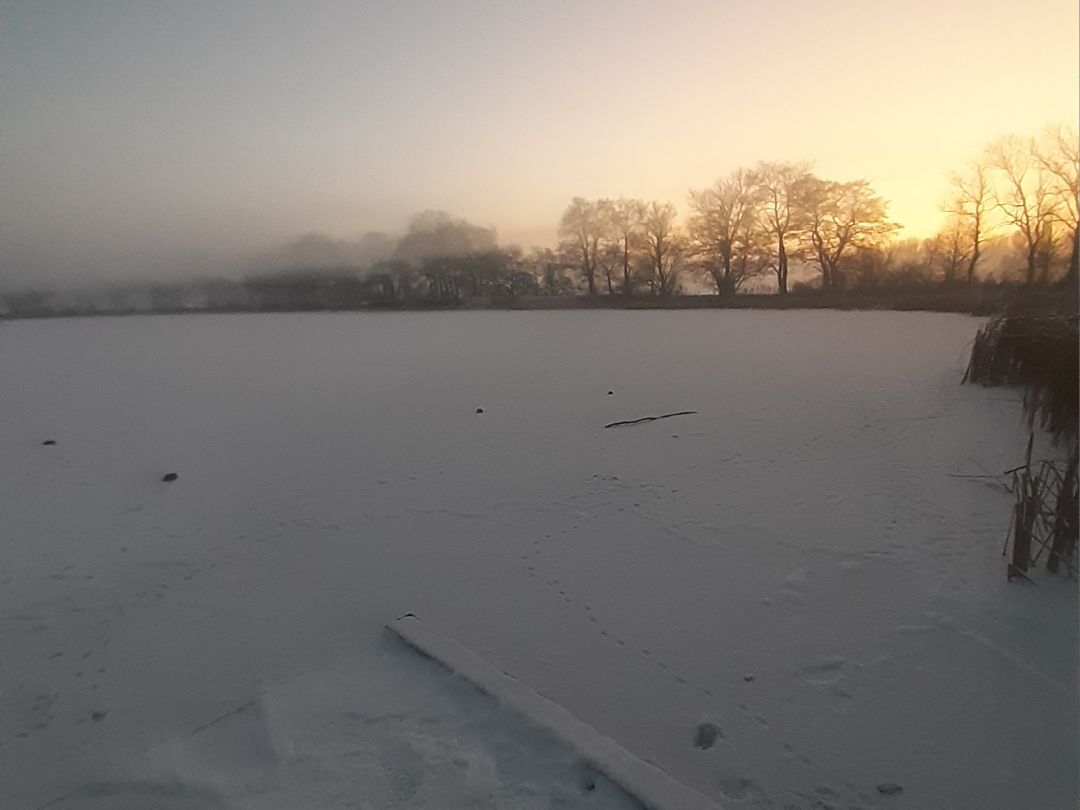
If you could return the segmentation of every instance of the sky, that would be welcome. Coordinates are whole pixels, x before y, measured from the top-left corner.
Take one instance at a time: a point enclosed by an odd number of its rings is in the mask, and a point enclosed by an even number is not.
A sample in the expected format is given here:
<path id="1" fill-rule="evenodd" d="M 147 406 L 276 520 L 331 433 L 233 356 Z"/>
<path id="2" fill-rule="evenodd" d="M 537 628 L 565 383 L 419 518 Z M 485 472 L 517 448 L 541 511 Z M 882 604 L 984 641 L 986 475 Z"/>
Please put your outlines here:
<path id="1" fill-rule="evenodd" d="M 1080 25 L 1076 0 L 943 0 L 882 3 L 863 0 L 693 0 L 593 2 L 463 0 L 360 2 L 257 0 L 0 0 L 0 284 L 217 273 L 246 256 L 311 231 L 352 238 L 367 230 L 401 231 L 412 212 L 433 207 L 496 229 L 502 243 L 552 245 L 559 216 L 571 196 L 668 199 L 685 211 L 687 191 L 758 160 L 811 160 L 823 177 L 870 180 L 909 235 L 929 235 L 938 226 L 948 171 L 963 168 L 991 139 L 1006 133 L 1036 134 L 1046 123 L 1077 122 Z"/>

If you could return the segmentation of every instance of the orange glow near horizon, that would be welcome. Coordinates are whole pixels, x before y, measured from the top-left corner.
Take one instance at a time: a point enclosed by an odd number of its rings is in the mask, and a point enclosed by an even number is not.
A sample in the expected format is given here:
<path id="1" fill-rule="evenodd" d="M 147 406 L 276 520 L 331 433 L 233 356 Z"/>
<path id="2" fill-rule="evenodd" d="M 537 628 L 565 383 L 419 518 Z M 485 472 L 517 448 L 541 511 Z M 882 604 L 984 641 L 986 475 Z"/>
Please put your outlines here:
<path id="1" fill-rule="evenodd" d="M 598 2 L 569 8 L 543 2 L 338 5 L 238 0 L 220 7 L 196 4 L 74 5 L 61 14 L 50 4 L 25 4 L 9 12 L 0 69 L 5 78 L 4 229 L 0 259 L 15 272 L 115 272 L 182 267 L 181 256 L 241 256 L 309 231 L 350 238 L 368 230 L 400 231 L 412 212 L 433 207 L 497 230 L 503 243 L 552 245 L 558 220 L 570 197 L 638 197 L 672 201 L 685 213 L 688 191 L 760 160 L 812 160 L 817 174 L 839 180 L 867 178 L 908 235 L 928 236 L 939 226 L 948 172 L 963 169 L 989 141 L 1005 133 L 1036 134 L 1048 123 L 1077 122 L 1078 9 L 1074 0 L 1031 0 L 1022 10 L 1011 0 L 916 0 L 902 5 L 833 0 L 812 4 L 782 0 L 754 2 Z"/>

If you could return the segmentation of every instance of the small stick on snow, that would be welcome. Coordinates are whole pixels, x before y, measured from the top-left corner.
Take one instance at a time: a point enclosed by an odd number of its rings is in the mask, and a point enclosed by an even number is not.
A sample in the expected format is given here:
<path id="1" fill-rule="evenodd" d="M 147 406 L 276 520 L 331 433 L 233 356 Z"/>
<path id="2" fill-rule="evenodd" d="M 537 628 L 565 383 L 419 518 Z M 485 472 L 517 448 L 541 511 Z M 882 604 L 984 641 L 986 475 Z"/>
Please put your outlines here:
<path id="1" fill-rule="evenodd" d="M 696 414 L 699 412 L 691 410 L 692 411 L 683 411 L 664 414 L 656 416 L 648 416 L 632 420 L 617 421 L 604 425 L 604 429 L 620 426 L 626 426 L 668 418 L 679 416 Z"/>

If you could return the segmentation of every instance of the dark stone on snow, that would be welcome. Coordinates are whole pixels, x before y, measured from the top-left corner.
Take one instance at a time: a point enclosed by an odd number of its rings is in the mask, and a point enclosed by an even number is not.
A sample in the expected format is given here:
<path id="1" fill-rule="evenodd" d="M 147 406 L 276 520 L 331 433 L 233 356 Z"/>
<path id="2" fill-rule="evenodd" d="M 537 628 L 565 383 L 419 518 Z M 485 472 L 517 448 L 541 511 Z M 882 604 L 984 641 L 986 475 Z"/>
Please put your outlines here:
<path id="1" fill-rule="evenodd" d="M 719 728 L 715 723 L 709 722 L 702 722 L 697 726 L 694 739 L 694 746 L 704 750 L 712 747 L 718 738 L 722 738 L 723 736 Z"/>
<path id="2" fill-rule="evenodd" d="M 47 439 L 49 440 L 43 440 L 41 444 L 45 446 L 52 446 L 57 444 L 56 440 L 52 439 Z"/>
<path id="3" fill-rule="evenodd" d="M 169 472 L 162 476 L 162 482 L 172 482 L 178 479 L 178 474 L 174 472 Z"/>
<path id="4" fill-rule="evenodd" d="M 614 392 L 610 390 L 607 393 L 608 397 L 609 396 L 613 395 Z"/>
<path id="5" fill-rule="evenodd" d="M 877 786 L 877 789 L 880 794 L 888 796 L 892 796 L 897 795 L 903 792 L 903 788 L 899 784 L 893 783 L 882 783 Z"/>
<path id="6" fill-rule="evenodd" d="M 482 414 L 484 413 L 484 409 L 482 408 L 477 408 L 476 410 L 476 414 Z"/>

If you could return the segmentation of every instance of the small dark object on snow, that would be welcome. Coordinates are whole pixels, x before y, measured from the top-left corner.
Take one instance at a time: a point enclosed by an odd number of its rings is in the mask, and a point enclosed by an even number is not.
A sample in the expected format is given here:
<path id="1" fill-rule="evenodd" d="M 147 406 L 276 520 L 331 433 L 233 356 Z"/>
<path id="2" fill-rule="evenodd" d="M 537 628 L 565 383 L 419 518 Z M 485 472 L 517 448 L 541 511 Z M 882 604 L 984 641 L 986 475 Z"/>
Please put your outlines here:
<path id="1" fill-rule="evenodd" d="M 170 472 L 163 475 L 161 480 L 164 482 L 172 482 L 178 479 L 178 474 L 174 472 Z"/>
<path id="2" fill-rule="evenodd" d="M 613 395 L 614 392 L 611 390 L 610 389 L 607 393 L 608 397 L 609 396 Z"/>
<path id="3" fill-rule="evenodd" d="M 475 414 L 482 414 L 484 413 L 484 409 L 482 408 L 477 408 L 475 412 L 477 413 Z"/>
<path id="4" fill-rule="evenodd" d="M 94 711 L 91 715 L 91 719 L 95 722 L 99 722 L 103 720 L 107 715 L 109 710 L 100 710 Z"/>
<path id="5" fill-rule="evenodd" d="M 890 796 L 898 795 L 903 792 L 903 788 L 899 784 L 893 783 L 883 783 L 877 786 L 878 792 L 883 795 Z"/>
<path id="6" fill-rule="evenodd" d="M 49 440 L 45 440 L 40 443 L 44 446 L 52 446 L 57 444 L 56 440 L 52 439 L 47 439 Z"/>
<path id="7" fill-rule="evenodd" d="M 592 769 L 586 766 L 581 769 L 578 776 L 578 785 L 582 792 L 587 793 L 594 791 L 597 786 L 596 774 Z"/>
<path id="8" fill-rule="evenodd" d="M 718 738 L 722 738 L 723 736 L 718 726 L 714 723 L 705 721 L 699 724 L 697 727 L 694 739 L 694 746 L 704 750 L 712 747 Z"/>

